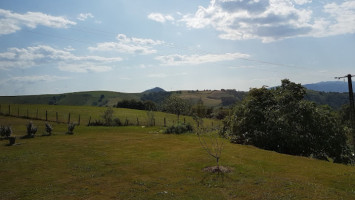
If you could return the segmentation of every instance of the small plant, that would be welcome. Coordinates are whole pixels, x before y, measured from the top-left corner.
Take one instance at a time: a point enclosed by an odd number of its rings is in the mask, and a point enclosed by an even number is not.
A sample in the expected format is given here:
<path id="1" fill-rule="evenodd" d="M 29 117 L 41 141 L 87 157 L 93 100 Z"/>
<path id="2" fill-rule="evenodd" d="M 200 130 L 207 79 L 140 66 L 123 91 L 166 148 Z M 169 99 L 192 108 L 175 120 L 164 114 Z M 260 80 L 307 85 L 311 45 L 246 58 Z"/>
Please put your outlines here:
<path id="1" fill-rule="evenodd" d="M 227 172 L 231 171 L 227 168 L 222 166 L 221 167 L 219 163 L 221 156 L 224 144 L 222 139 L 220 138 L 219 137 L 218 130 L 209 130 L 206 128 L 202 128 L 202 127 L 197 130 L 197 134 L 199 139 L 200 144 L 204 150 L 208 153 L 209 156 L 213 157 L 216 161 L 216 166 L 206 168 L 207 171 L 220 173 L 221 172 Z M 208 139 L 206 141 L 206 138 L 210 138 Z M 209 142 L 207 141 L 210 140 Z"/>
<path id="2" fill-rule="evenodd" d="M 189 124 L 182 123 L 178 123 L 178 124 L 167 127 L 167 129 L 165 131 L 166 134 L 180 134 L 189 132 L 189 133 L 193 132 L 193 127 Z"/>
<path id="3" fill-rule="evenodd" d="M 24 137 L 29 138 L 34 138 L 35 135 L 37 131 L 37 129 L 33 124 L 31 120 L 27 125 L 27 135 Z"/>
<path id="4" fill-rule="evenodd" d="M 49 123 L 45 123 L 45 130 L 47 134 L 47 136 L 50 136 L 52 134 L 53 128 Z"/>
<path id="5" fill-rule="evenodd" d="M 9 138 L 11 136 L 12 132 L 12 130 L 10 126 L 5 126 L 1 125 L 0 128 L 0 133 L 1 137 Z"/>
<path id="6" fill-rule="evenodd" d="M 68 130 L 67 134 L 73 135 L 74 134 L 73 130 L 74 131 L 76 124 L 74 123 L 69 123 L 68 126 Z"/>

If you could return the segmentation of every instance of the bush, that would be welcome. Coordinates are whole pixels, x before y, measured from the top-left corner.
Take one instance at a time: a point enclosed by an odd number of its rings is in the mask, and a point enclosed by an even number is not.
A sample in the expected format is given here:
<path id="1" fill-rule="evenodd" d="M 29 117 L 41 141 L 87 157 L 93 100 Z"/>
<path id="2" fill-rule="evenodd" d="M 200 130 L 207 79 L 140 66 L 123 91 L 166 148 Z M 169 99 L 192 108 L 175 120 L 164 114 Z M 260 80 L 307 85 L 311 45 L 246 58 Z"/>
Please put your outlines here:
<path id="1" fill-rule="evenodd" d="M 75 123 L 69 123 L 68 126 L 68 130 L 67 134 L 73 135 L 75 133 L 73 132 L 76 125 Z"/>
<path id="2" fill-rule="evenodd" d="M 45 123 L 45 130 L 47 133 L 47 135 L 51 135 L 52 133 L 53 128 L 49 123 Z"/>
<path id="3" fill-rule="evenodd" d="M 27 128 L 27 135 L 23 137 L 26 138 L 34 138 L 35 135 L 37 131 L 37 127 L 34 126 L 31 120 L 26 126 Z"/>
<path id="4" fill-rule="evenodd" d="M 10 126 L 5 126 L 1 125 L 0 128 L 0 133 L 1 137 L 9 138 L 11 136 L 12 132 L 12 130 Z"/>
<path id="5" fill-rule="evenodd" d="M 167 128 L 164 133 L 169 134 L 180 134 L 189 132 L 189 133 L 193 132 L 193 127 L 189 124 L 182 123 L 178 123 L 178 124 L 167 127 Z"/>

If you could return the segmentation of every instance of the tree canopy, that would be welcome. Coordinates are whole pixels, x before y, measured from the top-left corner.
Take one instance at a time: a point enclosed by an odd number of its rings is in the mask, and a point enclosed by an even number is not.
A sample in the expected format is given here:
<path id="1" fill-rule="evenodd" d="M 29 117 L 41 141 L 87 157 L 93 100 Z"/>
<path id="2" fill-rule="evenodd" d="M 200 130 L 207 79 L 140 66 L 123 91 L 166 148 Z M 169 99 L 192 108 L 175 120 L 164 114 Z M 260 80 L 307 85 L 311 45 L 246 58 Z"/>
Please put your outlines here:
<path id="1" fill-rule="evenodd" d="M 347 139 L 340 122 L 333 111 L 328 106 L 318 106 L 314 103 L 304 100 L 306 92 L 305 88 L 286 79 L 285 78 L 280 86 L 272 89 L 268 89 L 264 87 L 257 89 L 251 89 L 246 98 L 234 108 L 233 115 L 224 120 L 224 134 L 229 137 L 234 142 L 242 144 L 251 144 L 264 149 L 271 150 L 292 155 L 311 156 L 321 159 L 326 159 L 331 158 L 336 162 L 349 163 L 353 158 L 350 149 L 346 144 Z"/>

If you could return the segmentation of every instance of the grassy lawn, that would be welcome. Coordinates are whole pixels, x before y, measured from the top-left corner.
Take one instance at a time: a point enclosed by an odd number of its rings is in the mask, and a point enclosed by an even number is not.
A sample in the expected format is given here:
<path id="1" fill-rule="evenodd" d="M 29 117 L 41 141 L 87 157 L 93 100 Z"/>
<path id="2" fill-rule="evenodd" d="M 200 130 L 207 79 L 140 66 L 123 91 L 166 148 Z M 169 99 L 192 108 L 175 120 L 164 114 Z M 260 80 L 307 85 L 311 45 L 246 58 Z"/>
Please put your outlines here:
<path id="1" fill-rule="evenodd" d="M 8 141 L 0 141 L 0 199 L 251 199 L 355 199 L 355 167 L 332 163 L 300 157 L 284 155 L 247 146 L 231 144 L 226 140 L 220 163 L 233 169 L 231 173 L 221 175 L 204 172 L 203 167 L 215 165 L 214 160 L 205 153 L 199 143 L 197 136 L 193 134 L 177 135 L 167 135 L 160 133 L 161 128 L 123 127 L 112 128 L 79 126 L 74 131 L 75 135 L 65 135 L 66 125 L 53 123 L 53 136 L 47 137 L 39 137 L 44 131 L 44 121 L 33 121 L 38 127 L 38 137 L 31 139 L 18 139 L 16 146 L 7 146 Z M 27 120 L 0 116 L 0 124 L 12 124 L 14 135 L 19 136 L 25 135 Z"/>

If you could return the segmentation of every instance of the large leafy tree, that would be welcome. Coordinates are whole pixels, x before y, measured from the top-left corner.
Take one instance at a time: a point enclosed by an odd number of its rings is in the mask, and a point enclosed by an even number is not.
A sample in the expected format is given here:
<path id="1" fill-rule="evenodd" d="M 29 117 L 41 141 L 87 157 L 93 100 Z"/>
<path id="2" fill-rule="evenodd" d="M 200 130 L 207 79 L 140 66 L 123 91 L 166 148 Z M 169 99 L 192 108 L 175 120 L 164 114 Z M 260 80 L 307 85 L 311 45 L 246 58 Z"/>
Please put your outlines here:
<path id="1" fill-rule="evenodd" d="M 234 109 L 233 115 L 226 119 L 224 129 L 225 135 L 230 137 L 233 142 L 244 144 L 251 144 L 261 148 L 294 155 L 311 156 L 321 159 L 326 159 L 331 158 L 336 162 L 349 163 L 352 158 L 351 153 L 346 143 L 346 137 L 339 120 L 329 107 L 321 107 L 311 102 L 304 100 L 305 90 L 300 84 L 296 84 L 285 79 L 280 86 L 272 89 L 268 89 L 264 87 L 257 89 L 251 89 L 247 97 L 239 104 Z"/>

